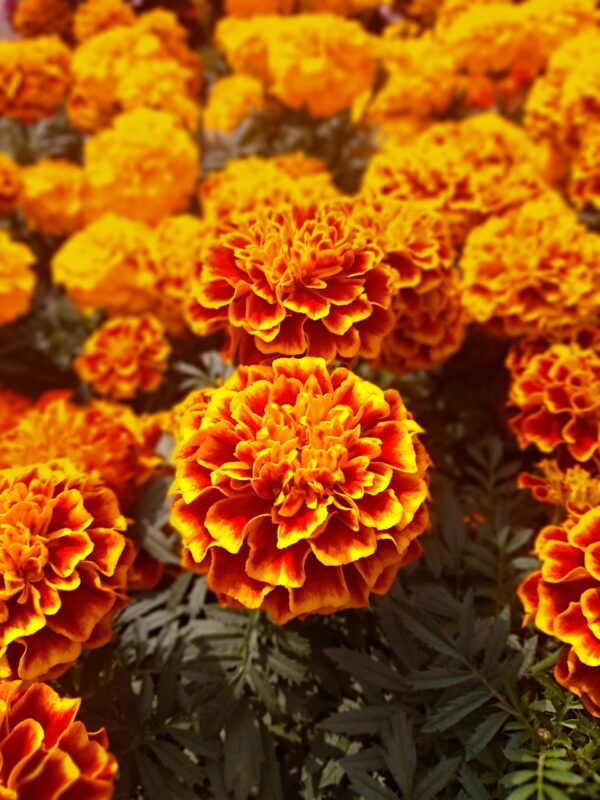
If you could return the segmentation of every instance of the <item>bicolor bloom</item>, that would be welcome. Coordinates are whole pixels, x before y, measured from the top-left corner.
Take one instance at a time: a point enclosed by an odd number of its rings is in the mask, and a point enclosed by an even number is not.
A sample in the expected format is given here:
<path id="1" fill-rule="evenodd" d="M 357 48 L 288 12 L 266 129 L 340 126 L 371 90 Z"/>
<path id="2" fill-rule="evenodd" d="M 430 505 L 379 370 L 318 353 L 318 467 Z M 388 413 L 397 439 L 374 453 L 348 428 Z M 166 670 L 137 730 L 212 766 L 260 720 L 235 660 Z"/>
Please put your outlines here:
<path id="1" fill-rule="evenodd" d="M 223 604 L 253 609 L 262 608 L 280 624 L 294 617 L 365 606 L 371 593 L 386 593 L 399 569 L 421 554 L 417 537 L 428 527 L 427 455 L 417 436 L 422 431 L 409 414 L 396 390 L 384 391 L 343 368 L 329 372 L 324 359 L 308 358 L 276 360 L 272 366 L 241 367 L 223 387 L 189 405 L 178 431 L 172 523 L 182 536 L 185 567 L 208 574 L 208 584 Z"/>
<path id="2" fill-rule="evenodd" d="M 565 647 L 561 653 L 554 670 L 554 677 L 560 685 L 580 698 L 582 703 L 590 715 L 594 717 L 600 717 L 600 668 L 593 666 L 588 666 L 579 659 L 573 647 Z"/>

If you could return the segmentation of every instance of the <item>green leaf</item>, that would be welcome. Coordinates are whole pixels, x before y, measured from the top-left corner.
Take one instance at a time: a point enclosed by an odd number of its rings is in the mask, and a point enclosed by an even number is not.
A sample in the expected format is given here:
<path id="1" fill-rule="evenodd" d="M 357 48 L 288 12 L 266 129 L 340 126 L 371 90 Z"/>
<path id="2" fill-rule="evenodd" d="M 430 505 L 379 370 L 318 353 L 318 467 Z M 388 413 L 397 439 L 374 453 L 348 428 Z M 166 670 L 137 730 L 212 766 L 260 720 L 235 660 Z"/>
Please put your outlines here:
<path id="1" fill-rule="evenodd" d="M 455 777 L 462 760 L 459 756 L 452 758 L 442 758 L 436 766 L 431 769 L 428 773 L 417 785 L 414 792 L 414 796 L 420 800 L 434 800 L 438 795 L 450 782 Z"/>
<path id="2" fill-rule="evenodd" d="M 497 712 L 484 719 L 477 727 L 467 742 L 465 748 L 465 759 L 469 761 L 481 752 L 488 744 L 510 717 L 507 712 Z"/>
<path id="3" fill-rule="evenodd" d="M 485 687 L 480 687 L 467 694 L 462 694 L 450 701 L 432 715 L 423 727 L 423 731 L 430 733 L 437 731 L 442 732 L 457 724 L 458 722 L 490 700 L 491 696 L 489 689 Z"/>

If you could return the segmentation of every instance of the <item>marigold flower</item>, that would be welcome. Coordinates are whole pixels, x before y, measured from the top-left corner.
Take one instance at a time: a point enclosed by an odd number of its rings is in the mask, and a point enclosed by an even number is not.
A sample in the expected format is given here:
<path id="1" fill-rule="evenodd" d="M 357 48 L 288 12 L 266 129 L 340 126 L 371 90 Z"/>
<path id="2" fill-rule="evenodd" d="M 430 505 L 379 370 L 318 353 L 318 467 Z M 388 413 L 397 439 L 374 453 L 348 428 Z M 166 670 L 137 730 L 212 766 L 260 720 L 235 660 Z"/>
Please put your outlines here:
<path id="1" fill-rule="evenodd" d="M 322 357 L 330 364 L 336 358 L 351 361 L 359 355 L 372 359 L 378 355 L 382 340 L 394 324 L 390 308 L 393 285 L 392 269 L 382 263 L 383 253 L 370 237 L 367 230 L 348 217 L 341 208 L 324 204 L 303 209 L 295 206 L 281 211 L 267 211 L 247 217 L 223 233 L 217 243 L 207 245 L 202 255 L 199 272 L 192 285 L 192 298 L 188 310 L 188 321 L 193 330 L 203 336 L 219 329 L 227 332 L 226 358 L 233 359 L 237 355 L 242 363 L 268 362 L 279 355 L 306 355 Z"/>
<path id="2" fill-rule="evenodd" d="M 114 314 L 138 313 L 148 310 L 154 302 L 152 280 L 149 264 L 151 259 L 151 231 L 144 223 L 108 214 L 95 221 L 66 241 L 53 257 L 51 264 L 54 283 L 63 285 L 77 306 L 85 313 L 98 309 Z"/>
<path id="3" fill-rule="evenodd" d="M 373 192 L 399 199 L 428 201 L 443 215 L 450 225 L 453 241 L 461 245 L 469 231 L 492 214 L 498 214 L 546 191 L 547 187 L 541 177 L 538 151 L 521 129 L 494 114 L 481 114 L 462 121 L 434 124 L 404 145 L 393 139 L 369 162 L 365 175 L 363 187 Z"/>
<path id="4" fill-rule="evenodd" d="M 35 283 L 35 276 L 31 268 L 35 261 L 34 254 L 26 245 L 13 241 L 5 231 L 0 230 L 0 326 L 13 321 L 28 310 Z"/>
<path id="5" fill-rule="evenodd" d="M 490 219 L 470 233 L 460 264 L 463 275 L 463 293 L 465 304 L 474 320 L 485 325 L 493 333 L 500 336 L 539 335 L 555 338 L 595 318 L 600 300 L 600 239 L 580 224 L 572 210 L 565 206 L 559 196 L 549 193 L 499 217 Z"/>
<path id="6" fill-rule="evenodd" d="M 578 519 L 569 519 L 561 526 L 547 526 L 537 536 L 535 550 L 541 562 L 541 569 L 532 574 L 523 581 L 518 591 L 526 612 L 525 623 L 533 622 L 543 632 L 571 645 L 574 653 L 583 664 L 592 667 L 600 667 L 600 638 L 598 634 L 595 609 L 600 595 L 600 573 L 598 557 L 600 545 L 600 508 L 593 508 Z"/>
<path id="7" fill-rule="evenodd" d="M 59 237 L 70 235 L 84 226 L 89 214 L 89 187 L 84 170 L 77 164 L 61 159 L 44 159 L 36 164 L 22 169 L 23 188 L 20 199 L 21 208 L 29 228 L 47 235 Z"/>
<path id="8" fill-rule="evenodd" d="M 367 605 L 370 593 L 385 593 L 399 569 L 421 553 L 416 538 L 427 528 L 427 456 L 416 435 L 422 431 L 409 415 L 396 391 L 384 391 L 342 368 L 329 373 L 322 358 L 277 359 L 271 367 L 241 367 L 223 387 L 214 392 L 201 418 L 192 407 L 184 419 L 176 455 L 177 469 L 172 522 L 183 538 L 185 567 L 208 574 L 208 584 L 222 604 L 263 609 L 280 624 L 293 618 Z"/>
<path id="9" fill-rule="evenodd" d="M 356 15 L 376 9 L 380 7 L 392 4 L 392 0 L 300 0 L 300 7 L 302 11 L 317 13 L 326 13 L 342 15 Z"/>
<path id="10" fill-rule="evenodd" d="M 586 134 L 581 146 L 573 160 L 569 186 L 569 196 L 578 207 L 584 207 L 587 203 L 600 210 L 600 139 L 597 133 L 597 127 L 593 126 Z"/>
<path id="11" fill-rule="evenodd" d="M 357 21 L 344 19 L 330 14 L 300 14 L 293 17 L 261 16 L 250 19 L 223 18 L 218 24 L 216 34 L 217 40 L 234 72 L 247 73 L 265 82 L 269 93 L 292 109 L 307 108 L 314 117 L 329 116 L 351 107 L 356 98 L 372 87 L 375 75 L 374 42 Z"/>
<path id="12" fill-rule="evenodd" d="M 91 384 L 98 393 L 118 399 L 131 398 L 139 391 L 152 392 L 161 384 L 171 347 L 166 339 L 163 324 L 153 315 L 148 313 L 141 316 L 117 317 L 108 320 L 85 342 L 83 354 L 74 361 L 75 369 L 83 380 Z"/>
<path id="13" fill-rule="evenodd" d="M 21 415 L 32 406 L 32 401 L 28 398 L 0 386 L 0 434 L 4 433 L 16 425 Z"/>
<path id="14" fill-rule="evenodd" d="M 0 683 L 0 749 L 2 753 L 2 763 L 0 767 L 0 793 L 7 798 L 28 798 L 32 800 L 46 800 L 51 797 L 86 798 L 97 800 L 110 800 L 118 767 L 116 760 L 107 750 L 108 740 L 105 729 L 90 733 L 81 721 L 75 720 L 82 701 L 78 698 L 62 698 L 50 686 L 40 683 L 29 685 L 19 680 Z"/>
<path id="15" fill-rule="evenodd" d="M 223 76 L 214 82 L 210 92 L 203 116 L 204 128 L 208 131 L 217 131 L 225 133 L 232 133 L 248 116 L 252 110 L 262 110 L 265 105 L 264 88 L 262 82 L 254 77 L 242 74 Z"/>
<path id="16" fill-rule="evenodd" d="M 0 444 L 0 469 L 59 459 L 68 459 L 83 473 L 100 480 L 116 494 L 123 511 L 127 511 L 140 488 L 156 473 L 160 460 L 153 450 L 158 432 L 149 431 L 128 407 L 106 401 L 95 401 L 87 406 L 78 406 L 71 402 L 67 393 L 49 393 L 41 397 L 36 405 L 21 415 L 16 424 L 3 434 Z"/>
<path id="17" fill-rule="evenodd" d="M 600 717 L 600 671 L 595 667 L 588 666 L 581 661 L 572 647 L 566 647 L 561 653 L 554 670 L 555 680 L 564 688 L 570 691 L 579 697 L 587 711 L 594 717 Z"/>
<path id="18" fill-rule="evenodd" d="M 200 185 L 199 196 L 205 217 L 211 221 L 230 221 L 261 208 L 278 208 L 290 204 L 303 205 L 339 196 L 339 191 L 335 188 L 324 164 L 300 152 L 288 155 L 265 158 L 253 156 L 228 161 L 222 170 L 210 173 Z"/>
<path id="19" fill-rule="evenodd" d="M 521 473 L 518 477 L 518 486 L 529 489 L 537 501 L 566 509 L 567 514 L 572 517 L 578 517 L 594 507 L 600 506 L 600 483 L 597 475 L 578 464 L 564 468 L 555 460 L 542 460 L 536 466 L 537 474 Z"/>
<path id="20" fill-rule="evenodd" d="M 13 160 L 3 153 L 0 153 L 0 216 L 7 215 L 11 213 L 16 207 L 21 189 L 22 183 L 22 178 L 20 168 Z"/>
<path id="21" fill-rule="evenodd" d="M 197 182 L 199 153 L 197 147 L 187 132 L 170 113 L 153 109 L 139 108 L 120 115 L 114 120 L 112 127 L 89 138 L 85 146 L 85 170 L 90 186 L 94 208 L 100 213 L 112 212 L 153 224 L 168 215 L 185 209 Z"/>
<path id="22" fill-rule="evenodd" d="M 67 36 L 70 32 L 73 14 L 70 0 L 20 0 L 12 16 L 11 21 L 13 27 L 21 37 L 28 38 L 49 35 Z"/>
<path id="23" fill-rule="evenodd" d="M 585 462 L 600 455 L 600 355 L 598 350 L 581 348 L 578 344 L 558 344 L 553 345 L 542 353 L 533 356 L 521 375 L 514 380 L 511 386 L 509 402 L 520 411 L 510 422 L 522 449 L 532 444 L 545 453 L 565 451 L 576 461 Z"/>
<path id="24" fill-rule="evenodd" d="M 0 41 L 0 116 L 12 117 L 24 123 L 30 123 L 52 114 L 61 104 L 65 96 L 70 80 L 70 51 L 57 37 L 43 36 L 35 39 Z"/>
<path id="25" fill-rule="evenodd" d="M 258 15 L 281 14 L 288 14 L 295 10 L 296 6 L 296 0 L 225 0 L 225 10 L 227 15 L 234 17 L 248 17 Z"/>
<path id="26" fill-rule="evenodd" d="M 135 14 L 132 8 L 122 0 L 85 0 L 76 7 L 73 26 L 75 37 L 78 42 L 82 42 L 105 31 L 115 27 L 132 25 L 135 21 Z"/>
<path id="27" fill-rule="evenodd" d="M 133 558 L 133 547 L 121 533 L 126 525 L 113 492 L 96 479 L 79 472 L 69 461 L 53 465 L 39 464 L 0 471 L 0 548 L 2 621 L 0 625 L 0 677 L 36 680 L 55 677 L 63 673 L 79 656 L 83 648 L 97 648 L 111 639 L 111 618 L 126 599 L 124 592 L 127 571 Z"/>

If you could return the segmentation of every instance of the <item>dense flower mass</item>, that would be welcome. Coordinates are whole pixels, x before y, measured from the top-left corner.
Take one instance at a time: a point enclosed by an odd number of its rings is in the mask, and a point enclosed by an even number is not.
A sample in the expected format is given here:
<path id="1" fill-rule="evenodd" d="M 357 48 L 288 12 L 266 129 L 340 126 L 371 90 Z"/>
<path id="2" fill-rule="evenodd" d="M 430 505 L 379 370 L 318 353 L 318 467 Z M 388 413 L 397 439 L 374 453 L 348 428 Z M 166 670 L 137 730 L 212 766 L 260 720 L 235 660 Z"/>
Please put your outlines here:
<path id="1" fill-rule="evenodd" d="M 75 38 L 80 42 L 90 38 L 114 27 L 133 25 L 135 21 L 135 14 L 132 8 L 123 0 L 84 0 L 76 8 L 73 25 Z"/>
<path id="2" fill-rule="evenodd" d="M 204 126 L 207 131 L 217 131 L 225 133 L 230 133 L 249 116 L 252 111 L 261 111 L 265 105 L 264 87 L 261 81 L 249 75 L 239 74 L 220 77 L 212 86 L 203 117 Z"/>
<path id="3" fill-rule="evenodd" d="M 21 173 L 17 164 L 8 156 L 0 152 L 0 216 L 7 215 L 13 211 L 17 205 L 21 189 L 22 181 Z"/>
<path id="4" fill-rule="evenodd" d="M 23 38 L 27 38 L 53 34 L 61 36 L 69 36 L 72 22 L 72 7 L 69 0 L 19 0 L 11 19 L 12 26 Z"/>
<path id="5" fill-rule="evenodd" d="M 107 321 L 85 342 L 83 354 L 76 359 L 75 367 L 81 378 L 92 385 L 97 392 L 117 399 L 132 398 L 138 391 L 151 392 L 158 387 L 163 378 L 170 350 L 162 323 L 150 313 L 139 316 L 111 318 Z"/>
<path id="6" fill-rule="evenodd" d="M 585 666 L 600 667 L 600 639 L 597 628 L 597 603 L 600 596 L 600 572 L 598 558 L 600 546 L 600 508 L 594 508 L 575 520 L 568 520 L 563 526 L 548 526 L 541 531 L 536 540 L 536 552 L 541 562 L 541 569 L 525 579 L 518 591 L 526 612 L 526 622 L 534 622 L 540 630 L 572 646 L 573 653 Z"/>
<path id="7" fill-rule="evenodd" d="M 595 318 L 600 300 L 600 240 L 598 236 L 589 232 L 557 195 L 547 194 L 499 217 L 493 218 L 473 231 L 467 241 L 461 262 L 465 303 L 474 319 L 496 334 L 509 336 L 530 335 L 549 335 L 555 338 Z"/>
<path id="8" fill-rule="evenodd" d="M 20 199 L 20 206 L 30 230 L 39 231 L 47 235 L 59 237 L 70 235 L 85 225 L 89 212 L 89 189 L 85 172 L 79 165 L 63 159 L 45 159 L 22 169 L 23 188 Z"/>
<path id="9" fill-rule="evenodd" d="M 66 461 L 55 467 L 39 465 L 0 471 L 0 559 L 1 571 L 0 602 L 2 609 L 0 628 L 0 676 L 33 680 L 59 675 L 77 659 L 83 649 L 101 646 L 111 638 L 111 618 L 125 600 L 123 592 L 132 555 L 131 545 L 121 533 L 125 528 L 125 520 L 120 513 L 115 495 L 96 479 L 87 477 Z"/>
<path id="10" fill-rule="evenodd" d="M 0 229 L 0 324 L 10 323 L 28 310 L 35 283 L 35 277 L 31 268 L 35 261 L 34 255 L 26 245 L 12 240 L 6 232 Z"/>
<path id="11" fill-rule="evenodd" d="M 47 800 L 60 797 L 66 800 L 110 800 L 117 771 L 117 762 L 113 755 L 107 751 L 108 739 L 104 729 L 90 733 L 81 721 L 75 720 L 82 702 L 77 698 L 62 698 L 49 686 L 40 683 L 31 685 L 17 680 L 0 683 L 0 793 L 8 800 Z"/>
<path id="12" fill-rule="evenodd" d="M 292 207 L 287 210 L 250 214 L 223 234 L 218 242 L 208 246 L 202 256 L 199 274 L 192 286 L 193 299 L 188 310 L 188 318 L 191 328 L 202 335 L 222 328 L 227 334 L 226 356 L 231 359 L 237 355 L 242 364 L 268 362 L 280 355 L 307 355 L 321 357 L 330 363 L 337 358 L 351 361 L 359 355 L 372 359 L 378 355 L 383 337 L 392 329 L 393 317 L 390 308 L 393 284 L 393 270 L 382 261 L 382 252 L 365 229 L 333 205 L 323 204 L 306 208 Z"/>
<path id="13" fill-rule="evenodd" d="M 400 567 L 416 558 L 421 550 L 416 539 L 427 527 L 427 456 L 417 437 L 420 429 L 409 415 L 396 391 L 384 391 L 342 368 L 329 373 L 322 358 L 277 359 L 271 367 L 243 367 L 207 401 L 203 394 L 200 413 L 189 407 L 180 429 L 172 522 L 182 535 L 185 566 L 208 573 L 208 583 L 223 603 L 266 610 L 279 624 L 295 617 L 366 605 L 371 592 L 384 593 Z"/>
<path id="14" fill-rule="evenodd" d="M 24 123 L 30 123 L 52 114 L 64 99 L 69 83 L 70 51 L 57 37 L 43 36 L 32 39 L 9 41 L 0 41 L 0 116 L 12 117 Z"/>
<path id="15" fill-rule="evenodd" d="M 24 396 L 0 386 L 0 434 L 2 434 L 16 425 L 21 415 L 32 407 L 32 401 Z"/>
<path id="16" fill-rule="evenodd" d="M 575 461 L 584 462 L 599 456 L 600 444 L 600 356 L 597 349 L 585 349 L 576 344 L 553 344 L 544 352 L 533 356 L 521 375 L 511 385 L 510 402 L 519 409 L 519 413 L 512 419 L 511 424 L 522 447 L 533 444 L 545 453 L 566 451 Z"/>

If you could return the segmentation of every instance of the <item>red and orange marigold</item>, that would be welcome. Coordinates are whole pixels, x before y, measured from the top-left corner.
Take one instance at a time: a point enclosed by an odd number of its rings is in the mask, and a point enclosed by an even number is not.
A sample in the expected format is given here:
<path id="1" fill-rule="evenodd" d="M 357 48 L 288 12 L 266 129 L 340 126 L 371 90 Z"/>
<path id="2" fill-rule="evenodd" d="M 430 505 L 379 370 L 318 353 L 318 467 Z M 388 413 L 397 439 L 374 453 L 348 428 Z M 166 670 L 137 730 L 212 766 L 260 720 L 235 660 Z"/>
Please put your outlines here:
<path id="1" fill-rule="evenodd" d="M 428 527 L 426 473 L 429 459 L 417 435 L 422 431 L 409 414 L 396 390 L 384 391 L 342 367 L 330 373 L 323 359 L 305 357 L 300 359 L 277 359 L 272 366 L 239 367 L 234 376 L 207 398 L 203 392 L 197 408 L 191 403 L 179 429 L 172 522 L 182 535 L 185 567 L 208 574 L 208 584 L 223 604 L 264 610 L 280 624 L 294 617 L 365 606 L 371 593 L 386 593 L 400 567 L 419 557 L 421 547 L 416 539 Z"/>
<path id="2" fill-rule="evenodd" d="M 188 321 L 193 330 L 203 336 L 219 329 L 227 333 L 226 356 L 246 364 L 268 362 L 279 356 L 320 356 L 330 363 L 336 358 L 351 361 L 358 356 L 376 358 L 383 338 L 394 324 L 390 308 L 393 285 L 393 271 L 383 261 L 383 252 L 364 227 L 333 204 L 322 203 L 304 208 L 298 206 L 246 215 L 222 233 L 220 241 L 206 247 L 201 257 L 199 272 L 191 288 L 193 297 L 188 309 Z"/>
<path id="3" fill-rule="evenodd" d="M 9 800 L 47 800 L 59 797 L 63 800 L 110 800 L 118 766 L 115 757 L 107 751 L 108 739 L 104 729 L 89 733 L 82 722 L 76 719 L 81 702 L 79 698 L 62 698 L 50 686 L 40 683 L 29 685 L 17 680 L 0 683 L 0 796 Z"/>
<path id="4" fill-rule="evenodd" d="M 597 465 L 590 464 L 591 470 L 583 467 L 579 464 L 563 467 L 556 460 L 543 460 L 536 464 L 536 474 L 522 473 L 518 476 L 519 487 L 528 489 L 536 500 L 543 503 L 564 508 L 569 516 L 581 516 L 593 507 L 600 505 L 600 484 Z"/>
<path id="5" fill-rule="evenodd" d="M 600 668 L 588 666 L 579 659 L 573 647 L 566 647 L 561 653 L 554 671 L 554 677 L 559 684 L 579 697 L 587 711 L 594 717 L 600 717 Z"/>
<path id="6" fill-rule="evenodd" d="M 577 344 L 564 344 L 559 343 L 551 346 L 543 352 L 533 356 L 524 370 L 511 384 L 510 401 L 520 412 L 511 420 L 511 425 L 517 436 L 520 446 L 524 448 L 532 443 L 544 453 L 567 454 L 578 462 L 585 462 L 593 458 L 597 459 L 600 452 L 600 355 L 597 349 L 581 347 Z"/>
<path id="7" fill-rule="evenodd" d="M 0 470 L 0 677 L 34 680 L 54 677 L 61 674 L 77 659 L 84 648 L 97 648 L 111 639 L 111 617 L 125 601 L 126 576 L 133 557 L 132 544 L 122 535 L 126 522 L 120 512 L 116 495 L 97 479 L 86 476 L 67 461 Z"/>

